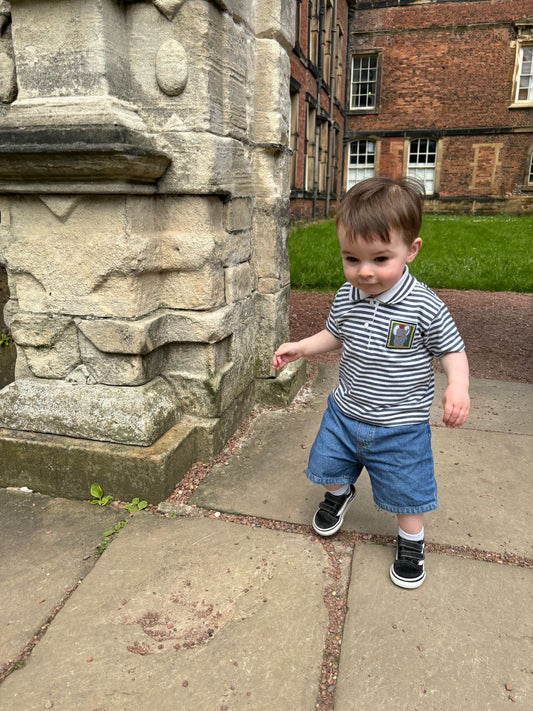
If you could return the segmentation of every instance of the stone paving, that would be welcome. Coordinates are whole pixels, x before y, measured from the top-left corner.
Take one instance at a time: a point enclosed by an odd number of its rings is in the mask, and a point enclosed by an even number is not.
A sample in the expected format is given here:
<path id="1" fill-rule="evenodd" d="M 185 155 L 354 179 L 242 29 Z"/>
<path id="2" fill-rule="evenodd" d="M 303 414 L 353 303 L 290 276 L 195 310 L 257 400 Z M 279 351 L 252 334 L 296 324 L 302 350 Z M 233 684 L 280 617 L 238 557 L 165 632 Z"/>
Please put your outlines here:
<path id="1" fill-rule="evenodd" d="M 401 590 L 390 583 L 387 572 L 394 554 L 395 521 L 372 504 L 367 480 L 362 479 L 341 536 L 319 541 L 308 524 L 320 497 L 303 476 L 307 456 L 334 373 L 334 366 L 323 366 L 310 389 L 287 409 L 261 411 L 236 448 L 212 469 L 191 498 L 192 508 L 162 504 L 159 513 L 137 512 L 100 557 L 93 555 L 105 532 L 125 516 L 122 510 L 0 489 L 2 577 L 0 581 L 0 669 L 8 670 L 17 659 L 23 660 L 0 686 L 0 711 L 69 710 L 98 711 L 179 709 L 183 711 L 293 711 L 344 711 L 486 709 L 530 708 L 533 703 L 532 618 L 531 463 L 533 386 L 473 380 L 473 413 L 464 429 L 449 431 L 439 425 L 439 404 L 432 411 L 433 435 L 441 508 L 427 519 L 427 581 L 416 591 Z"/>

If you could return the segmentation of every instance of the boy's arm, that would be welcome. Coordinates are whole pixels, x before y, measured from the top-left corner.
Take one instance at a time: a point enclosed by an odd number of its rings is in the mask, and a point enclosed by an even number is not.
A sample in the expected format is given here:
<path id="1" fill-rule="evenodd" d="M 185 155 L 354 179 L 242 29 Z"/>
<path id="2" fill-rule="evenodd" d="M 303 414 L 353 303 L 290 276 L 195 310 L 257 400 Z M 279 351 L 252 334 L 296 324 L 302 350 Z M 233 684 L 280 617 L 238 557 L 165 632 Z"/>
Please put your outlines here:
<path id="1" fill-rule="evenodd" d="M 441 357 L 441 362 L 448 381 L 448 385 L 443 397 L 444 414 L 443 421 L 447 427 L 454 428 L 462 426 L 466 420 L 469 412 L 470 403 L 469 392 L 469 370 L 467 357 L 465 351 L 459 352 L 450 352 Z"/>
<path id="2" fill-rule="evenodd" d="M 340 341 L 331 333 L 325 329 L 310 337 L 301 340 L 297 342 L 291 342 L 282 344 L 276 351 L 273 358 L 273 368 L 278 370 L 285 365 L 302 357 L 307 357 L 339 349 L 342 345 Z"/>

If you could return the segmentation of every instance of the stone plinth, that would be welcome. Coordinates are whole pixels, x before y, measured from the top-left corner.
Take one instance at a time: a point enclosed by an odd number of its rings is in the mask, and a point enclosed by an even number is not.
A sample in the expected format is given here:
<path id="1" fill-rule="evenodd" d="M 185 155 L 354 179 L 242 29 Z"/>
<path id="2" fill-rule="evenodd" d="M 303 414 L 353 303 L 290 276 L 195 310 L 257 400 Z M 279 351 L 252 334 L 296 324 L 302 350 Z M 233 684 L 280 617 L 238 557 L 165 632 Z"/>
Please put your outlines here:
<path id="1" fill-rule="evenodd" d="M 284 402 L 294 395 L 305 370 L 297 364 L 280 379 L 271 369 L 272 350 L 288 336 L 289 271 L 286 249 L 289 204 L 288 163 L 289 59 L 294 21 L 293 2 L 178 0 L 129 1 L 107 0 L 16 0 L 2 4 L 0 95 L 0 261 L 7 271 L 9 294 L 4 316 L 18 350 L 14 382 L 0 391 L 0 454 L 4 464 L 1 485 L 18 484 L 55 494 L 85 497 L 95 474 L 118 496 L 165 497 L 194 460 L 209 458 L 223 446 L 257 401 Z"/>

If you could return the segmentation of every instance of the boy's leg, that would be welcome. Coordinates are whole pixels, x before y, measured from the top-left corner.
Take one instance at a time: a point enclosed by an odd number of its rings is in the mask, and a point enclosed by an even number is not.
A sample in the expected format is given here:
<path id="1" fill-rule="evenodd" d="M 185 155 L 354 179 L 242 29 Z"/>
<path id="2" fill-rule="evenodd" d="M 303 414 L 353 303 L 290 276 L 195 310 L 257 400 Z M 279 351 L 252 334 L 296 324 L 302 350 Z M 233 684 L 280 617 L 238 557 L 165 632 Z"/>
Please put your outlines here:
<path id="1" fill-rule="evenodd" d="M 423 538 L 424 518 L 424 514 L 397 514 L 397 518 L 400 529 L 406 533 L 412 535 L 423 534 L 419 537 Z"/>
<path id="2" fill-rule="evenodd" d="M 423 583 L 426 576 L 424 566 L 424 537 L 423 514 L 397 514 L 399 528 L 396 559 L 390 569 L 391 581 L 400 587 L 411 589 L 417 588 Z"/>
<path id="3" fill-rule="evenodd" d="M 323 416 L 319 431 L 311 448 L 306 475 L 309 480 L 324 487 L 326 491 L 325 498 L 320 504 L 313 518 L 313 529 L 322 536 L 332 536 L 342 527 L 345 512 L 355 496 L 354 483 L 362 470 L 362 464 L 357 461 L 357 455 L 351 443 L 354 441 L 353 430 L 357 422 L 344 416 L 335 404 L 331 395 L 328 399 L 328 406 Z"/>

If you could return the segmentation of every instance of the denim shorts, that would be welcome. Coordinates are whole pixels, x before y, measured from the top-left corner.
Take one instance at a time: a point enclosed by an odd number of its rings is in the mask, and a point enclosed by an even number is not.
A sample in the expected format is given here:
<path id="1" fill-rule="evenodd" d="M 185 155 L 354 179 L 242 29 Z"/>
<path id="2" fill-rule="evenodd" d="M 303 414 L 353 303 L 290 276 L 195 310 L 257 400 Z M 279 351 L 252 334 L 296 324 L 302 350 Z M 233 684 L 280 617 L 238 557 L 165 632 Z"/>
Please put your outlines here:
<path id="1" fill-rule="evenodd" d="M 323 416 L 320 428 L 310 453 L 306 476 L 312 482 L 323 485 L 341 485 L 355 483 L 364 466 L 369 474 L 374 500 L 379 508 L 397 514 L 420 514 L 437 508 L 437 489 L 434 473 L 430 426 L 426 423 L 413 425 L 386 427 L 367 424 L 346 416 L 340 410 L 330 394 L 327 408 Z"/>

